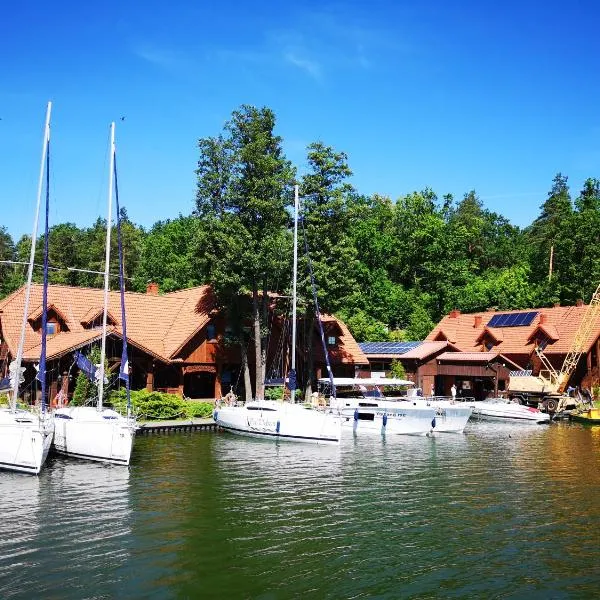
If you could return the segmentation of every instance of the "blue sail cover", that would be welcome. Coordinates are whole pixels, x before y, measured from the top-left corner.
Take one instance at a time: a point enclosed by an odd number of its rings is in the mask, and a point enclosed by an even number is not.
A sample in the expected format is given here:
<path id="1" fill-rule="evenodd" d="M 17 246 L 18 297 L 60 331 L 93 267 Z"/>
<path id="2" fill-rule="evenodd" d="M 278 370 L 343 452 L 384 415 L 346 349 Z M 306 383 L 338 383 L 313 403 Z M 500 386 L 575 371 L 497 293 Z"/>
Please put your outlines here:
<path id="1" fill-rule="evenodd" d="M 75 359 L 77 366 L 80 370 L 90 380 L 94 382 L 96 381 L 95 377 L 96 373 L 96 366 L 84 355 L 81 352 L 77 351 L 75 353 Z"/>
<path id="2" fill-rule="evenodd" d="M 119 202 L 116 155 L 113 156 L 115 196 L 117 213 L 117 224 L 119 267 L 120 296 L 121 312 L 122 334 L 122 354 L 119 374 L 119 378 L 125 382 L 128 412 L 131 410 L 130 381 L 129 378 L 129 368 L 126 321 L 125 296 L 125 291 L 123 261 L 123 250 L 121 224 L 121 214 Z"/>

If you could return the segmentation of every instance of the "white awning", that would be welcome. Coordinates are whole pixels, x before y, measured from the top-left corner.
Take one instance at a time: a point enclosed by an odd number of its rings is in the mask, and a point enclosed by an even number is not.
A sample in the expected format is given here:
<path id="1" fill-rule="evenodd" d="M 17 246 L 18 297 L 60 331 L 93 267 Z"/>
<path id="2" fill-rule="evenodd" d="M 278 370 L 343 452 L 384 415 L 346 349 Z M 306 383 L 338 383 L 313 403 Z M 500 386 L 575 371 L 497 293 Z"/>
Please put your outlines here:
<path id="1" fill-rule="evenodd" d="M 393 378 L 337 378 L 333 377 L 333 383 L 336 387 L 345 386 L 387 386 L 412 386 L 415 384 L 408 380 L 397 379 Z M 324 385 L 331 383 L 329 378 L 320 378 L 317 383 Z"/>

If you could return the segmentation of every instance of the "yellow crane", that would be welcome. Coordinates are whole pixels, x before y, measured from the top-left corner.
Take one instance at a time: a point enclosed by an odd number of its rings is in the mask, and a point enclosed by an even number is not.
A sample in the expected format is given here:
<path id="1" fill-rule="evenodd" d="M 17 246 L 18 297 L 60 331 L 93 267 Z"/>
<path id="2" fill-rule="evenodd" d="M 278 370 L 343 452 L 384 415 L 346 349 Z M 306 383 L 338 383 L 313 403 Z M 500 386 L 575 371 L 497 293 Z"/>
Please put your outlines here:
<path id="1" fill-rule="evenodd" d="M 595 327 L 600 314 L 600 284 L 595 291 L 586 309 L 575 334 L 572 345 L 563 362 L 561 369 L 558 373 L 538 346 L 535 351 L 550 374 L 552 385 L 556 394 L 560 394 L 560 398 L 551 398 L 546 401 L 546 407 L 551 412 L 559 412 L 569 406 L 569 402 L 573 402 L 572 398 L 564 394 L 570 379 L 581 357 L 587 351 L 587 343 Z"/>

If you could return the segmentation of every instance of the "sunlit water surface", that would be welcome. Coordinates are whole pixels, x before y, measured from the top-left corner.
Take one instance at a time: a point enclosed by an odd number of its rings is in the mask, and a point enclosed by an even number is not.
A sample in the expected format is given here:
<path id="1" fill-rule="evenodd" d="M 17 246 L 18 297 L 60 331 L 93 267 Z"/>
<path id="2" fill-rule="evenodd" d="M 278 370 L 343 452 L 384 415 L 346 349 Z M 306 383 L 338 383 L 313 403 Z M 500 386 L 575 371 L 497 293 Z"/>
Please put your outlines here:
<path id="1" fill-rule="evenodd" d="M 0 598 L 266 598 L 595 598 L 600 594 L 600 429 L 566 424 L 523 426 L 474 423 L 461 435 L 441 435 L 435 438 L 401 436 L 386 440 L 348 435 L 340 447 L 319 447 L 248 440 L 223 433 L 191 433 L 137 438 L 130 469 L 52 458 L 38 478 L 0 471 Z"/>

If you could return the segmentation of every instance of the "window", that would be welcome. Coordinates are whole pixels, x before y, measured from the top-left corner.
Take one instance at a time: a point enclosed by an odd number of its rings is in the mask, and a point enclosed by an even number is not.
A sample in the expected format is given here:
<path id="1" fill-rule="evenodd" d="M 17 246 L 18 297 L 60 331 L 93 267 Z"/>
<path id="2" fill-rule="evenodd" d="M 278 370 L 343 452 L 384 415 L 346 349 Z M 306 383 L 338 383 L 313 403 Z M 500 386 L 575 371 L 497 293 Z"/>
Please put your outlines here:
<path id="1" fill-rule="evenodd" d="M 540 351 L 543 351 L 546 347 L 548 343 L 548 338 L 544 336 L 542 336 L 537 338 L 536 343 L 537 341 L 537 346 Z"/>
<path id="2" fill-rule="evenodd" d="M 334 336 L 328 336 L 327 339 L 327 344 L 330 346 L 332 346 L 336 345 L 336 337 Z"/>
<path id="3" fill-rule="evenodd" d="M 57 323 L 53 322 L 47 322 L 46 325 L 46 334 L 50 336 L 51 335 L 55 335 L 57 332 Z"/>
<path id="4" fill-rule="evenodd" d="M 209 324 L 207 327 L 207 340 L 211 341 L 216 339 L 216 328 L 214 324 Z"/>
<path id="5" fill-rule="evenodd" d="M 494 342 L 488 339 L 488 340 L 485 341 L 485 344 L 484 344 L 487 351 L 491 351 L 495 344 L 494 343 Z"/>

